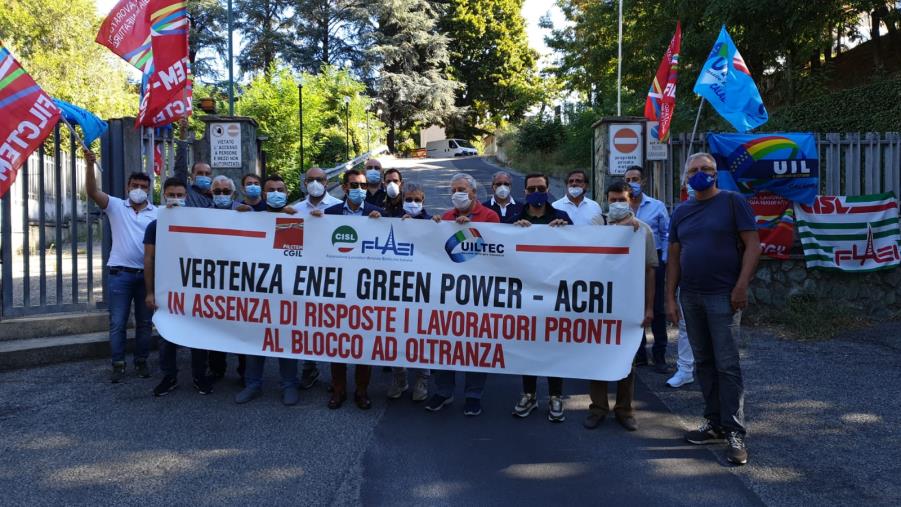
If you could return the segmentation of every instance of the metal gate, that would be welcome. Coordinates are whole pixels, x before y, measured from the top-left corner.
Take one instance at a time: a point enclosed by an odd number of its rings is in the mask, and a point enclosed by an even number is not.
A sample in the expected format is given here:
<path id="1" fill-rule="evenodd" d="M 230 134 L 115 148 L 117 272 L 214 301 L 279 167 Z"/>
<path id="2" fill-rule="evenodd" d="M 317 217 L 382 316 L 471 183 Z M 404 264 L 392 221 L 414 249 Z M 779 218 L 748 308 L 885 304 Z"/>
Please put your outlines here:
<path id="1" fill-rule="evenodd" d="M 52 135 L 27 161 L 19 171 L 15 182 L 0 202 L 0 300 L 0 319 L 62 312 L 85 311 L 104 308 L 106 281 L 105 265 L 111 244 L 108 224 L 99 208 L 87 197 L 84 185 L 85 168 L 77 142 L 65 126 L 57 125 Z M 136 171 L 144 171 L 154 178 L 156 161 L 161 177 L 173 174 L 175 143 L 171 133 L 161 136 L 135 129 L 133 117 L 109 120 L 109 128 L 101 139 L 101 152 L 98 158 L 103 170 L 98 176 L 98 184 L 110 195 L 124 197 L 127 174 Z"/>

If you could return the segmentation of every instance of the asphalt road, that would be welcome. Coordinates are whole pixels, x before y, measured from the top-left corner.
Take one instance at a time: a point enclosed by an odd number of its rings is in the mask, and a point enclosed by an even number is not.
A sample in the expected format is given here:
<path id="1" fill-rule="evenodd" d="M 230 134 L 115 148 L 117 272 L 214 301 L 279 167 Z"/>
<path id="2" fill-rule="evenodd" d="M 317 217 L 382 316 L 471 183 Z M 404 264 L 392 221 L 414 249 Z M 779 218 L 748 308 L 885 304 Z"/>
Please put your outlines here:
<path id="1" fill-rule="evenodd" d="M 682 443 L 684 425 L 641 381 L 636 384 L 638 431 L 630 434 L 610 419 L 592 432 L 581 427 L 589 403 L 585 381 L 567 381 L 566 422 L 555 424 L 546 421 L 546 383 L 539 382 L 540 407 L 526 421 L 512 417 L 510 411 L 520 392 L 519 376 L 494 375 L 488 379 L 481 417 L 463 417 L 461 400 L 439 413 L 428 413 L 407 399 L 390 402 L 383 396 L 391 374 L 376 371 L 370 393 L 375 405 L 366 413 L 349 404 L 337 411 L 328 410 L 325 384 L 303 393 L 300 405 L 288 408 L 280 405 L 274 362 L 267 365 L 264 397 L 239 407 L 231 401 L 239 389 L 231 358 L 229 375 L 210 396 L 199 396 L 189 385 L 188 354 L 180 354 L 182 386 L 167 397 L 153 398 L 149 393 L 160 377 L 144 380 L 131 377 L 122 385 L 107 384 L 108 362 L 102 359 L 0 373 L 0 487 L 3 505 L 391 505 L 598 505 L 609 502 L 627 505 L 762 505 L 761 501 L 712 450 Z M 403 160 L 405 178 L 428 186 L 427 198 L 433 213 L 449 207 L 447 184 L 453 172 L 466 171 L 485 184 L 497 168 L 477 158 L 452 161 L 428 161 L 412 168 Z"/>

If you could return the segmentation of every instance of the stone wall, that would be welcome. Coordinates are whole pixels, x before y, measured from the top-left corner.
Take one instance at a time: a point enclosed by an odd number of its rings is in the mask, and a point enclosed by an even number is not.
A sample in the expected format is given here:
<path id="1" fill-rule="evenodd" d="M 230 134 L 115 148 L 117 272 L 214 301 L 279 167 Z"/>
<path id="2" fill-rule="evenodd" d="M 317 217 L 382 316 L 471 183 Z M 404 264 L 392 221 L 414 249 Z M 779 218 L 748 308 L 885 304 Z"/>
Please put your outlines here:
<path id="1" fill-rule="evenodd" d="M 901 268 L 886 271 L 863 273 L 852 273 L 817 270 L 807 270 L 803 259 L 798 258 L 782 261 L 762 258 L 749 292 L 750 306 L 747 312 L 749 316 L 765 317 L 766 313 L 780 310 L 793 296 L 805 296 L 859 310 L 872 318 L 884 318 L 896 315 L 901 311 Z"/>

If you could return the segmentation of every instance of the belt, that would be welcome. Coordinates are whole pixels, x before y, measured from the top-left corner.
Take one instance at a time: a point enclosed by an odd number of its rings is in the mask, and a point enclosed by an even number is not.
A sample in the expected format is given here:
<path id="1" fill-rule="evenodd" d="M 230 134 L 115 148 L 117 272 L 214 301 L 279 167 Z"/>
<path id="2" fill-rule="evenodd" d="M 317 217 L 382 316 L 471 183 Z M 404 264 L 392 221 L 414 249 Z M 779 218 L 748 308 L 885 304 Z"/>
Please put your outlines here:
<path id="1" fill-rule="evenodd" d="M 135 268 L 116 266 L 110 266 L 109 268 L 110 274 L 116 274 L 121 271 L 121 272 L 134 273 L 143 273 L 144 270 L 139 268 Z"/>

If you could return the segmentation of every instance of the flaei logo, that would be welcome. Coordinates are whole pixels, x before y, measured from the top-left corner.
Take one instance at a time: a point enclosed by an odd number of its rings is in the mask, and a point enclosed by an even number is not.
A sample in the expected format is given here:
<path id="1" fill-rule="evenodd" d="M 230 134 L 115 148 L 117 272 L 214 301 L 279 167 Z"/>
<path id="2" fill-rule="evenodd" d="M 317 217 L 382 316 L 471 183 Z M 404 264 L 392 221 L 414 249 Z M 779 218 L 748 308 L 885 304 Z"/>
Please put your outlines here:
<path id="1" fill-rule="evenodd" d="M 458 263 L 469 261 L 479 255 L 492 256 L 504 256 L 504 244 L 487 243 L 479 231 L 474 228 L 469 228 L 460 230 L 451 236 L 445 243 L 445 249 L 449 257 L 453 262 Z"/>
<path id="2" fill-rule="evenodd" d="M 381 253 L 383 255 L 390 252 L 397 256 L 412 256 L 414 249 L 413 243 L 403 242 L 396 242 L 393 229 L 391 225 L 387 239 L 383 245 L 379 244 L 381 238 L 377 237 L 373 240 L 364 240 L 362 243 L 362 253 L 367 253 L 367 251 L 373 251 Z"/>
<path id="3" fill-rule="evenodd" d="M 342 253 L 349 253 L 354 249 L 359 238 L 357 233 L 351 226 L 344 225 L 334 229 L 331 239 L 333 246 L 337 246 L 338 251 Z"/>
<path id="4" fill-rule="evenodd" d="M 276 218 L 275 230 L 273 248 L 283 250 L 285 256 L 294 256 L 298 257 L 302 256 L 303 246 L 303 226 L 304 220 L 301 218 Z"/>

